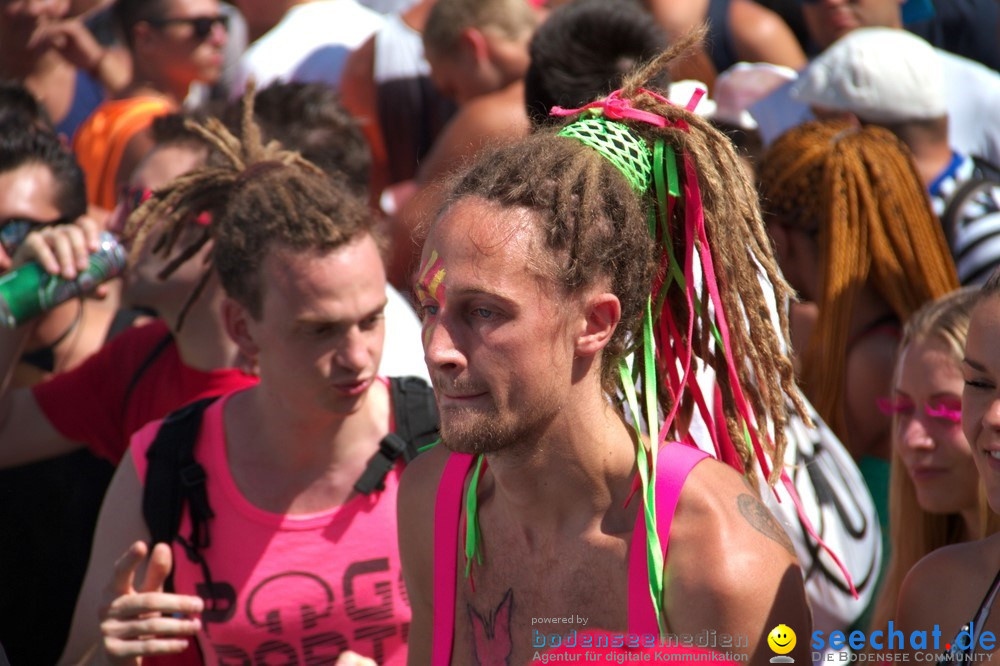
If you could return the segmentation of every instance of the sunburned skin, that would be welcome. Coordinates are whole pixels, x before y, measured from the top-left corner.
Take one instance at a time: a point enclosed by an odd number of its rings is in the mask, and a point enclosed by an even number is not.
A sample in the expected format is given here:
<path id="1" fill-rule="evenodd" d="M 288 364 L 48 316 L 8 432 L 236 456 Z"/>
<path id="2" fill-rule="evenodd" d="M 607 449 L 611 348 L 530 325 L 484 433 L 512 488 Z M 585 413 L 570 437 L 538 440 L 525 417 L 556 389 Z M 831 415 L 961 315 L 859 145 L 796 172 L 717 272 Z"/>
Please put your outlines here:
<path id="1" fill-rule="evenodd" d="M 436 250 L 432 250 L 426 261 L 421 266 L 414 288 L 418 301 L 422 308 L 426 308 L 432 300 L 437 307 L 444 305 L 446 290 L 444 282 L 446 272 L 443 261 L 439 256 Z M 426 349 L 433 328 L 428 318 L 424 316 L 422 335 L 423 344 Z"/>

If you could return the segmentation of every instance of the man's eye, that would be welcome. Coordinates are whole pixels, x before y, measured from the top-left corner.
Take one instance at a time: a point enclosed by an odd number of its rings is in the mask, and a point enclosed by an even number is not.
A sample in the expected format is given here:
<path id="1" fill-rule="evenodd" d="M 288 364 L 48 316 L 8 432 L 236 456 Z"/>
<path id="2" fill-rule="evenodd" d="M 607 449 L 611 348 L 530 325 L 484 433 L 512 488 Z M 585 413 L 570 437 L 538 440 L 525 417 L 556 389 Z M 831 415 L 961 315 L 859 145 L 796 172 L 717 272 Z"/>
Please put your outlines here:
<path id="1" fill-rule="evenodd" d="M 427 316 L 433 316 L 438 314 L 439 309 L 439 305 L 429 304 L 421 305 L 422 315 L 426 317 Z"/>
<path id="2" fill-rule="evenodd" d="M 379 321 L 383 319 L 383 316 L 380 312 L 380 314 L 369 317 L 362 321 L 360 325 L 362 329 L 367 330 L 373 329 L 378 325 Z"/>
<path id="3" fill-rule="evenodd" d="M 487 308 L 477 308 L 472 310 L 472 314 L 477 317 L 483 319 L 490 319 L 494 317 L 495 313 Z"/>

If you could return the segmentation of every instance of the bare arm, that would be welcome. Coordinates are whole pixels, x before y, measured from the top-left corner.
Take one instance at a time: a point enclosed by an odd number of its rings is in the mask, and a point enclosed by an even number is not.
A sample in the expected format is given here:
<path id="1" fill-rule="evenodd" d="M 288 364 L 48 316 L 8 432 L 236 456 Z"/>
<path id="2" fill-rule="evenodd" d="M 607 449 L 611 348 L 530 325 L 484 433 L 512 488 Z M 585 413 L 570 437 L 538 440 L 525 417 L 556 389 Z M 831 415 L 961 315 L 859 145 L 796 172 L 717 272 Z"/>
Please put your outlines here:
<path id="1" fill-rule="evenodd" d="M 150 538 L 141 513 L 142 487 L 132 460 L 127 458 L 118 468 L 107 493 L 99 516 L 87 571 L 75 609 L 68 640 L 60 663 L 140 664 L 143 655 L 177 653 L 186 649 L 188 638 L 200 629 L 199 614 L 203 606 L 200 598 L 161 592 L 163 582 L 173 565 L 169 546 L 159 543 L 144 567 Z"/>
<path id="2" fill-rule="evenodd" d="M 41 410 L 29 389 L 10 389 L 11 381 L 16 366 L 35 323 L 28 322 L 14 329 L 0 327 L 0 376 L 2 380 L 0 391 L 0 469 L 60 455 L 78 448 L 80 444 L 69 441 L 55 430 Z M 49 272 L 71 279 L 88 266 L 89 253 L 98 249 L 98 225 L 91 220 L 83 217 L 77 224 L 61 225 L 29 234 L 12 258 L 2 257 L 8 267 L 15 268 L 34 261 L 39 263 Z"/>
<path id="3" fill-rule="evenodd" d="M 732 0 L 729 11 L 730 24 L 736 53 L 740 60 L 751 62 L 766 62 L 790 67 L 797 70 L 804 66 L 807 61 L 804 53 L 790 28 L 778 14 L 750 0 Z"/>
<path id="4" fill-rule="evenodd" d="M 745 647 L 733 647 L 731 651 L 747 653 L 752 664 L 767 664 L 774 654 L 767 644 L 767 636 L 779 623 L 789 626 L 797 636 L 796 646 L 789 655 L 799 663 L 809 663 L 808 647 L 812 624 L 801 572 L 788 536 L 750 487 L 727 465 L 708 459 L 695 467 L 684 486 L 671 530 L 668 557 L 665 568 L 665 609 L 670 630 L 673 634 L 694 634 L 709 629 L 731 637 Z"/>
<path id="5" fill-rule="evenodd" d="M 397 517 L 400 553 L 405 581 L 412 612 L 412 617 L 408 641 L 408 664 L 422 666 L 431 662 L 433 613 L 433 568 L 434 510 L 436 491 L 448 454 L 440 445 L 410 463 L 402 478 L 399 490 Z"/>
<path id="6" fill-rule="evenodd" d="M 132 75 L 131 58 L 127 50 L 119 46 L 105 47 L 99 44 L 80 16 L 43 25 L 32 37 L 31 44 L 36 47 L 48 47 L 56 49 L 65 58 L 76 67 L 86 72 L 101 83 L 112 94 L 120 92 L 130 83 Z"/>
<path id="7" fill-rule="evenodd" d="M 907 635 L 916 630 L 929 632 L 932 627 L 939 627 L 941 634 L 939 642 L 941 648 L 954 639 L 964 624 L 971 620 L 996 573 L 995 562 L 999 542 L 995 536 L 980 541 L 956 544 L 937 549 L 920 560 L 909 572 L 901 585 L 895 620 L 897 627 Z M 909 653 L 934 651 L 909 649 Z"/>

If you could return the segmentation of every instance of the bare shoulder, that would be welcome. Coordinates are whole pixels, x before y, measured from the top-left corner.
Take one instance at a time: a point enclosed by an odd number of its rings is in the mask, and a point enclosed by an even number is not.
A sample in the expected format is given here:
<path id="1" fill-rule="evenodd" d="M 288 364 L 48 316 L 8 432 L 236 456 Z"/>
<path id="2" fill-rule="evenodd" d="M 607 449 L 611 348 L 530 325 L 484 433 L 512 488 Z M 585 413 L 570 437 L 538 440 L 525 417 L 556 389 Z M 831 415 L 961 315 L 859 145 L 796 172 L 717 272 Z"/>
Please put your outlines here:
<path id="1" fill-rule="evenodd" d="M 400 483 L 399 496 L 409 503 L 418 502 L 428 499 L 432 501 L 445 466 L 451 453 L 442 445 L 438 444 L 423 454 L 418 456 L 407 465 L 403 473 Z"/>
<path id="2" fill-rule="evenodd" d="M 971 617 L 990 585 L 997 572 L 997 564 L 1000 559 L 1000 534 L 981 540 L 950 545 L 933 551 L 920 560 L 909 572 L 902 583 L 897 608 L 897 617 L 902 628 L 920 628 L 937 624 L 946 632 L 954 632 Z M 947 594 L 942 594 L 943 589 L 948 590 Z"/>
<path id="3" fill-rule="evenodd" d="M 670 535 L 671 560 L 678 565 L 686 564 L 687 554 L 696 560 L 709 555 L 716 564 L 708 576 L 701 576 L 708 585 L 716 575 L 721 578 L 719 582 L 728 583 L 725 579 L 735 571 L 746 571 L 745 566 L 763 557 L 769 560 L 778 560 L 784 565 L 797 565 L 794 548 L 787 534 L 760 499 L 755 488 L 729 466 L 713 459 L 706 459 L 693 469 L 683 487 Z"/>
<path id="4" fill-rule="evenodd" d="M 730 6 L 730 22 L 734 39 L 740 56 L 755 56 L 760 59 L 797 69 L 806 63 L 806 58 L 792 31 L 781 17 L 773 11 L 750 0 L 733 0 Z"/>
<path id="5" fill-rule="evenodd" d="M 425 565 L 429 566 L 432 555 L 435 497 L 442 473 L 449 457 L 449 453 L 442 445 L 438 445 L 415 459 L 407 465 L 402 476 L 398 493 L 397 516 L 400 545 L 405 567 L 408 561 L 422 570 Z"/>
<path id="6" fill-rule="evenodd" d="M 421 182 L 428 182 L 445 175 L 476 155 L 484 146 L 513 141 L 527 135 L 531 128 L 523 102 L 523 91 L 520 97 L 512 94 L 512 90 L 520 91 L 524 89 L 518 86 L 474 99 L 463 105 L 437 138 L 431 152 L 422 163 L 418 177 Z"/>
<path id="7" fill-rule="evenodd" d="M 761 645 L 766 652 L 766 634 L 778 624 L 787 624 L 799 635 L 811 634 L 811 619 L 805 596 L 802 575 L 789 537 L 759 497 L 755 489 L 730 467 L 713 459 L 698 463 L 685 482 L 670 531 L 668 557 L 665 566 L 667 619 L 673 632 L 689 633 L 709 629 L 748 638 L 747 651 L 753 660 Z"/>
<path id="8" fill-rule="evenodd" d="M 479 129 L 488 131 L 495 134 L 508 133 L 514 130 L 525 133 L 530 130 L 530 124 L 524 106 L 523 84 L 517 83 L 505 88 L 472 100 L 466 106 L 462 111 L 468 111 L 468 115 Z"/>
<path id="9" fill-rule="evenodd" d="M 400 552 L 405 582 L 412 612 L 412 618 L 409 636 L 408 664 L 421 664 L 430 663 L 433 616 L 433 600 L 434 514 L 436 491 L 450 453 L 440 444 L 429 451 L 419 456 L 407 466 L 401 479 L 398 497 L 397 520 Z"/>
<path id="10" fill-rule="evenodd" d="M 730 15 L 735 32 L 746 37 L 760 40 L 777 36 L 783 36 L 786 30 L 791 31 L 777 14 L 771 10 L 750 0 L 733 0 L 730 6 Z"/>

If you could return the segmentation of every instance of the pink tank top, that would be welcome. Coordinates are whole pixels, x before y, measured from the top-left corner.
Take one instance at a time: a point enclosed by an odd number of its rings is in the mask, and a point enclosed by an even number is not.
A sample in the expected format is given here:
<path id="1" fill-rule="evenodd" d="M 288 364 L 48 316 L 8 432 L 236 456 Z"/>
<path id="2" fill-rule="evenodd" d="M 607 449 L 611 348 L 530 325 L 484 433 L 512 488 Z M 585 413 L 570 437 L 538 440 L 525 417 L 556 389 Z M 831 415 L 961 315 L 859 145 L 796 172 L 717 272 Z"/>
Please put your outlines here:
<path id="1" fill-rule="evenodd" d="M 281 515 L 259 509 L 245 499 L 230 473 L 222 417 L 228 395 L 212 404 L 205 412 L 195 457 L 205 467 L 209 502 L 215 516 L 211 523 L 211 546 L 204 552 L 214 584 L 214 598 L 221 601 L 216 612 L 203 614 L 204 631 L 199 638 L 206 663 L 333 663 L 335 655 L 347 649 L 375 659 L 377 663 L 404 666 L 411 611 L 405 593 L 396 536 L 396 499 L 401 466 L 397 466 L 385 479 L 385 489 L 369 496 L 357 495 L 340 507 L 312 514 Z M 190 561 L 179 544 L 173 544 L 175 587 L 179 593 L 205 595 L 205 578 L 199 566 Z M 157 421 L 137 432 L 132 441 L 131 456 L 141 480 L 145 478 L 147 462 L 145 453 L 156 434 Z M 185 513 L 180 534 L 190 534 L 190 522 Z"/>
<path id="2" fill-rule="evenodd" d="M 461 511 L 465 480 L 474 460 L 472 455 L 452 453 L 446 465 L 436 495 L 434 531 L 434 574 L 432 666 L 446 666 L 450 664 L 453 645 L 456 570 Z M 697 463 L 710 456 L 696 448 L 676 442 L 669 442 L 661 448 L 657 457 L 656 509 L 657 527 L 665 563 L 670 528 L 682 487 L 689 473 Z M 641 509 L 637 517 L 629 552 L 628 577 L 628 635 L 659 635 L 658 623 L 650 596 L 646 551 L 646 532 Z"/>

